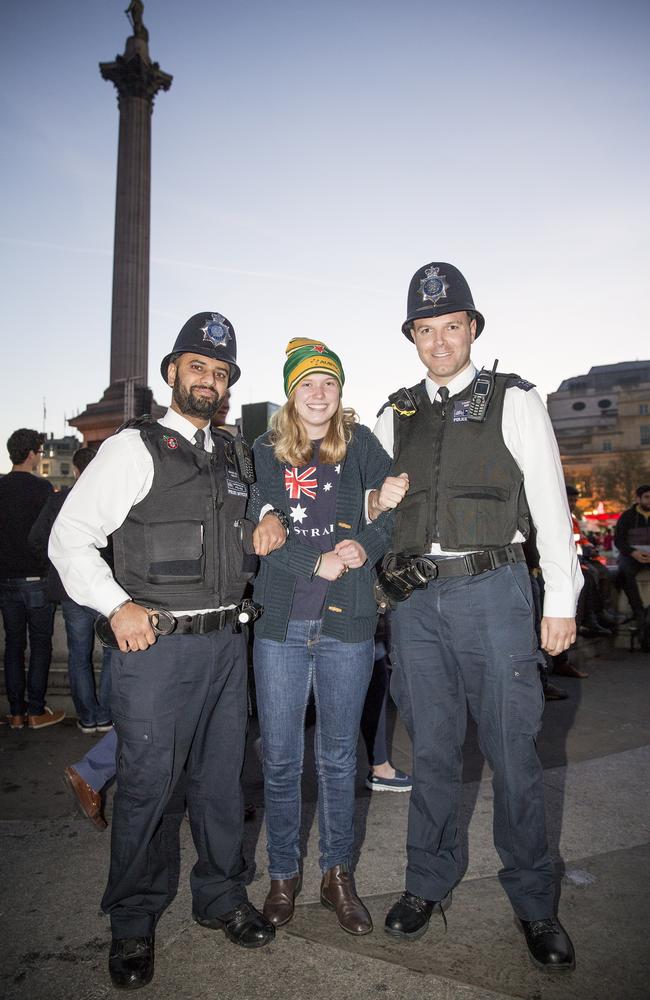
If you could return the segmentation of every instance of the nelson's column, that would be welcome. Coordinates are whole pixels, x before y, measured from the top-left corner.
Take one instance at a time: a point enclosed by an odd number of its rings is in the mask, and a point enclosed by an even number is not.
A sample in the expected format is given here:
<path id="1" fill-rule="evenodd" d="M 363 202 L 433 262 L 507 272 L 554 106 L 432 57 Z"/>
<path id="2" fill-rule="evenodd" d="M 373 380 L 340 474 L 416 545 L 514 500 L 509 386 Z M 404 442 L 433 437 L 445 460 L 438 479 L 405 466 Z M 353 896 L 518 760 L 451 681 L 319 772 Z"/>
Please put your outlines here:
<path id="1" fill-rule="evenodd" d="M 127 40 L 124 54 L 117 56 L 114 62 L 100 64 L 101 76 L 114 84 L 118 94 L 119 122 L 111 329 L 110 384 L 99 402 L 89 404 L 83 413 L 67 421 L 83 434 L 85 444 L 99 443 L 111 434 L 125 419 L 150 411 L 159 416 L 162 411 L 153 401 L 152 391 L 147 384 L 150 232 L 151 123 L 154 99 L 159 90 L 169 90 L 173 77 L 163 71 L 149 56 L 148 32 L 142 21 L 143 7 L 141 0 L 132 0 L 126 12 L 134 32 Z"/>

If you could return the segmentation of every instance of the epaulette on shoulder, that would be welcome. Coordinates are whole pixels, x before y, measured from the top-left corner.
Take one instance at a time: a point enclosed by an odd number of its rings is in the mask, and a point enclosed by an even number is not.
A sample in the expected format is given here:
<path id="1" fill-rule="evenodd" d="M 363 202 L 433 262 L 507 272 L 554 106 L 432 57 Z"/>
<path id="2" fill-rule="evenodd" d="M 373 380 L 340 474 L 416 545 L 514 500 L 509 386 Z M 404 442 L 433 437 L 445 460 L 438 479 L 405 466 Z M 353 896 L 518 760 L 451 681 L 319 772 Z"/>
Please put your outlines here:
<path id="1" fill-rule="evenodd" d="M 210 430 L 212 437 L 221 440 L 228 442 L 232 442 L 236 435 L 227 430 L 220 426 L 211 426 Z"/>
<path id="2" fill-rule="evenodd" d="M 400 417 L 411 417 L 418 411 L 418 403 L 416 392 L 423 382 L 420 382 L 409 388 L 404 387 L 391 394 L 377 413 L 378 418 L 387 407 L 391 407 Z"/>
<path id="3" fill-rule="evenodd" d="M 515 387 L 527 392 L 536 387 L 535 384 L 522 378 L 517 374 L 512 373 L 508 374 L 503 374 L 499 373 L 498 377 L 506 379 L 505 389 Z"/>
<path id="4" fill-rule="evenodd" d="M 129 419 L 119 426 L 115 432 L 117 434 L 124 430 L 133 428 L 138 429 L 141 427 L 157 423 L 150 414 L 143 414 Z"/>

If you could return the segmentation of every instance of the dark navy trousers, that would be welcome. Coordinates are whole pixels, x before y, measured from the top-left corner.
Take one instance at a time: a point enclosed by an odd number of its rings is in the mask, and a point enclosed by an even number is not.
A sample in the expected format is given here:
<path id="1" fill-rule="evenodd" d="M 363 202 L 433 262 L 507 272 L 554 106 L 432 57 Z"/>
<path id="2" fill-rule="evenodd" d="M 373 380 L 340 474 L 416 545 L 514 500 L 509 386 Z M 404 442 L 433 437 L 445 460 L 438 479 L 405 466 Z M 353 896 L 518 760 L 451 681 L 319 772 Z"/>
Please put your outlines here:
<path id="1" fill-rule="evenodd" d="M 434 581 L 397 606 L 392 616 L 392 693 L 413 742 L 413 779 L 408 822 L 406 889 L 429 900 L 440 900 L 462 877 L 458 830 L 462 775 L 462 748 L 466 727 L 467 706 L 476 722 L 481 749 L 493 773 L 494 806 L 493 841 L 504 866 L 498 874 L 517 916 L 527 921 L 554 915 L 554 872 L 547 845 L 542 772 L 534 741 L 540 726 L 544 702 L 539 670 L 542 657 L 535 634 L 530 580 L 525 563 L 518 563 L 480 574 Z"/>
<path id="2" fill-rule="evenodd" d="M 113 808 L 110 873 L 101 908 L 110 915 L 114 938 L 152 935 L 158 917 L 174 895 L 177 869 L 178 826 L 183 814 L 176 789 L 185 780 L 185 796 L 197 858 L 190 877 L 194 914 L 204 917 L 224 915 L 246 899 L 242 853 L 243 801 L 240 781 L 244 755 L 247 718 L 247 656 L 245 636 L 227 629 L 202 636 L 162 636 L 147 651 L 111 654 L 111 710 L 117 736 L 117 787 Z"/>

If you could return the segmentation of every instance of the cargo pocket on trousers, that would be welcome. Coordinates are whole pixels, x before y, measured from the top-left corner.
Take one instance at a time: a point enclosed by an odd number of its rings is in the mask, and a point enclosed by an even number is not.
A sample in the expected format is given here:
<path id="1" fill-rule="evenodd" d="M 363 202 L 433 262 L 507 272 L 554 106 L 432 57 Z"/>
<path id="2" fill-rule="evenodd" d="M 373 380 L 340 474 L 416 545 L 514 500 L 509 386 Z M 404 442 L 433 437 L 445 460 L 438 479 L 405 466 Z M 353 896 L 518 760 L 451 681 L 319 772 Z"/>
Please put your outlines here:
<path id="1" fill-rule="evenodd" d="M 119 748 L 117 764 L 120 792 L 130 798 L 140 800 L 159 796 L 168 783 L 168 766 L 172 756 L 170 748 L 154 745 L 153 728 L 151 720 L 133 720 L 116 715 L 113 721 L 118 736 Z"/>
<path id="2" fill-rule="evenodd" d="M 522 733 L 534 737 L 539 733 L 544 705 L 544 697 L 540 669 L 542 664 L 538 653 L 521 656 L 510 656 L 509 699 L 510 732 L 514 735 Z"/>

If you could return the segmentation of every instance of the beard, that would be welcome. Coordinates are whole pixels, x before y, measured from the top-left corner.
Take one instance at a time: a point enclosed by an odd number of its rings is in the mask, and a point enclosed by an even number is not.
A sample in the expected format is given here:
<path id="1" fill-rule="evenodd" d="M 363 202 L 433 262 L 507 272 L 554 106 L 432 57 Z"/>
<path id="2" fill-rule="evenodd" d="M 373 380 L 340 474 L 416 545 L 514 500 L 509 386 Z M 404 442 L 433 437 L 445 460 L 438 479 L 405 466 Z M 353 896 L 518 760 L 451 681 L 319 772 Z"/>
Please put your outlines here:
<path id="1" fill-rule="evenodd" d="M 213 398 L 194 395 L 194 386 L 188 391 L 181 383 L 177 371 L 173 387 L 173 398 L 181 413 L 186 415 L 210 420 L 218 410 L 221 404 L 221 398 L 215 389 Z"/>

